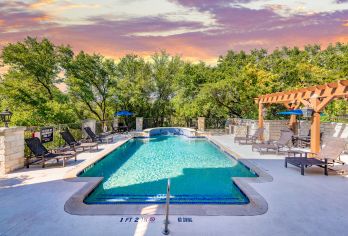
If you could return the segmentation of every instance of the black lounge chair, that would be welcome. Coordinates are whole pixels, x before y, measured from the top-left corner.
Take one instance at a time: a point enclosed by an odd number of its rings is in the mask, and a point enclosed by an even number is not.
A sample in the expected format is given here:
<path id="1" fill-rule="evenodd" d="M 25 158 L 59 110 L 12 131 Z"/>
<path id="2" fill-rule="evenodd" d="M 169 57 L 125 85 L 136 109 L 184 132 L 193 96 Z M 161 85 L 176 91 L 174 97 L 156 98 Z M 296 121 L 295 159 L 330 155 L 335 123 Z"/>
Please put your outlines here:
<path id="1" fill-rule="evenodd" d="M 42 162 L 42 167 L 44 168 L 45 167 L 45 163 L 50 160 L 55 159 L 59 162 L 59 158 L 63 160 L 63 167 L 65 166 L 66 160 L 70 159 L 71 158 L 75 158 L 75 162 L 76 160 L 76 152 L 72 152 L 71 150 L 61 149 L 62 150 L 56 149 L 56 153 L 48 151 L 45 146 L 41 143 L 40 139 L 36 137 L 32 138 L 29 138 L 25 139 L 25 141 L 27 145 L 31 152 L 29 157 L 26 157 L 26 166 L 28 169 L 30 164 L 38 163 Z M 35 159 L 34 161 L 30 162 L 30 158 L 32 157 L 32 153 L 34 155 Z"/>
<path id="2" fill-rule="evenodd" d="M 292 138 L 294 134 L 291 130 L 282 130 L 281 133 L 279 140 L 275 141 L 271 141 L 263 143 L 255 144 L 252 145 L 252 150 L 254 151 L 255 149 L 260 152 L 264 151 L 265 149 L 267 153 L 270 150 L 275 150 L 277 155 L 278 153 L 279 155 L 280 149 L 287 147 L 289 149 L 290 149 L 289 144 L 292 140 Z"/>
<path id="3" fill-rule="evenodd" d="M 86 132 L 88 136 L 92 141 L 93 142 L 99 142 L 103 143 L 104 142 L 109 143 L 110 140 L 112 143 L 113 137 L 108 134 L 109 135 L 97 135 L 92 131 L 90 127 L 84 127 L 84 129 Z"/>
<path id="4" fill-rule="evenodd" d="M 64 140 L 67 145 L 68 145 L 76 152 L 79 150 L 77 149 L 82 149 L 83 152 L 86 148 L 87 148 L 91 150 L 95 146 L 98 151 L 98 143 L 96 142 L 82 143 L 84 142 L 77 142 L 74 137 L 68 129 L 66 131 L 60 132 L 60 134 Z"/>
<path id="5" fill-rule="evenodd" d="M 292 151 L 288 153 L 288 157 L 285 158 L 285 167 L 287 168 L 288 163 L 301 168 L 301 175 L 304 175 L 304 169 L 313 166 L 319 166 L 324 168 L 324 175 L 328 175 L 328 165 L 334 165 L 335 163 L 344 164 L 340 159 L 341 153 L 345 150 L 346 146 L 346 141 L 343 139 L 334 138 L 330 138 L 325 142 L 324 146 L 319 153 L 304 152 L 298 151 Z M 313 157 L 309 157 L 310 154 Z"/>
<path id="6" fill-rule="evenodd" d="M 234 142 L 239 142 L 241 145 L 244 141 L 244 144 L 248 144 L 250 140 L 251 144 L 252 144 L 256 143 L 257 139 L 261 136 L 263 135 L 264 129 L 265 128 L 258 128 L 254 134 L 252 135 L 248 135 L 245 137 L 235 137 Z"/>

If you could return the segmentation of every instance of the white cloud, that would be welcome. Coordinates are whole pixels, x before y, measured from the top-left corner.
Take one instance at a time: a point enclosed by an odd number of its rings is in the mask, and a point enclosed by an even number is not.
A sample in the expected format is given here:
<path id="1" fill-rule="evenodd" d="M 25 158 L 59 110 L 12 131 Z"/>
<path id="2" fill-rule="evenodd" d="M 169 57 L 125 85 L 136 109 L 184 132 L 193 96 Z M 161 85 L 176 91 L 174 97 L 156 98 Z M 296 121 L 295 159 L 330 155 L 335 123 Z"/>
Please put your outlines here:
<path id="1" fill-rule="evenodd" d="M 212 14 L 208 12 L 201 12 L 195 9 L 185 7 L 168 0 L 145 0 L 139 1 L 133 0 L 105 0 L 101 1 L 95 0 L 64 0 L 48 1 L 46 0 L 39 4 L 35 3 L 37 1 L 27 1 L 27 3 L 35 6 L 35 10 L 40 10 L 51 16 L 54 23 L 58 23 L 63 25 L 86 24 L 90 24 L 89 19 L 96 17 L 106 16 L 108 20 L 122 20 L 143 17 L 155 17 L 160 16 L 171 21 L 182 21 L 199 22 L 206 26 L 211 26 L 215 24 L 215 20 Z"/>
<path id="2" fill-rule="evenodd" d="M 309 0 L 305 1 L 293 0 L 258 0 L 256 1 L 252 1 L 248 3 L 238 3 L 238 6 L 246 7 L 247 8 L 256 10 L 265 9 L 270 9 L 276 13 L 280 15 L 285 17 L 298 14 L 302 14 L 304 15 L 329 12 L 348 9 L 348 2 L 339 4 L 332 0 Z M 236 4 L 231 4 L 232 6 Z"/>

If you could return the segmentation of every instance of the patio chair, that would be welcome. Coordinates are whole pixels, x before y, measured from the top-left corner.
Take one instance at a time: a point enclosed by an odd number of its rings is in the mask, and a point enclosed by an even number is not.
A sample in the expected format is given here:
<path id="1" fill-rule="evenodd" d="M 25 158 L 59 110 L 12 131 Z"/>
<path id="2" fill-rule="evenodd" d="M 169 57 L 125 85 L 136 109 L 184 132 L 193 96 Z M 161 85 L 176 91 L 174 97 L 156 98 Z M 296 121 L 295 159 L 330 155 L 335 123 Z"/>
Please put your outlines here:
<path id="1" fill-rule="evenodd" d="M 56 159 L 57 163 L 59 162 L 59 158 L 63 160 L 63 167 L 65 166 L 66 160 L 70 159 L 71 158 L 75 158 L 75 163 L 76 161 L 76 152 L 72 152 L 71 150 L 64 149 L 60 149 L 52 150 L 51 152 L 47 150 L 45 146 L 41 143 L 40 139 L 36 137 L 32 137 L 34 138 L 29 138 L 25 139 L 25 141 L 27 145 L 31 152 L 29 157 L 26 157 L 26 166 L 28 169 L 30 164 L 38 163 L 42 162 L 42 167 L 44 168 L 47 161 L 54 159 Z M 33 154 L 36 159 L 30 163 L 30 158 Z M 52 152 L 56 150 L 56 153 Z"/>
<path id="2" fill-rule="evenodd" d="M 97 135 L 92 131 L 90 127 L 84 127 L 84 129 L 86 132 L 88 136 L 92 141 L 93 142 L 99 142 L 103 143 L 104 142 L 109 143 L 110 140 L 112 143 L 113 137 L 109 135 L 111 134 L 103 135 Z"/>
<path id="3" fill-rule="evenodd" d="M 234 143 L 235 142 L 240 142 L 238 143 L 242 144 L 244 140 L 244 144 L 248 144 L 250 140 L 251 144 L 257 143 L 256 142 L 257 140 L 262 134 L 263 136 L 264 128 L 258 128 L 253 135 L 246 135 L 246 137 L 235 137 Z"/>
<path id="4" fill-rule="evenodd" d="M 117 127 L 114 127 L 113 124 L 111 126 L 113 135 L 115 133 L 116 133 L 120 134 L 128 132 L 129 128 L 128 130 L 128 126 L 124 126 L 121 122 Z"/>
<path id="5" fill-rule="evenodd" d="M 253 152 L 255 149 L 260 152 L 264 151 L 265 149 L 267 153 L 270 150 L 275 150 L 277 155 L 279 154 L 280 150 L 281 149 L 287 147 L 289 150 L 290 148 L 289 144 L 292 140 L 292 138 L 294 134 L 291 130 L 282 130 L 281 133 L 279 140 L 275 141 L 269 141 L 264 143 L 254 144 L 253 143 L 252 148 Z"/>
<path id="6" fill-rule="evenodd" d="M 300 147 L 306 147 L 310 145 L 311 135 L 311 130 L 309 130 L 307 135 L 294 135 L 293 139 L 292 141 L 295 146 Z M 324 132 L 321 132 L 320 135 L 320 142 L 322 143 L 323 136 Z"/>
<path id="7" fill-rule="evenodd" d="M 304 169 L 313 166 L 319 166 L 324 168 L 324 174 L 328 176 L 328 166 L 331 165 L 333 166 L 336 163 L 345 164 L 340 158 L 341 153 L 345 150 L 346 146 L 346 140 L 342 139 L 334 138 L 329 138 L 325 143 L 323 147 L 319 153 L 306 152 L 296 151 L 292 151 L 288 153 L 288 157 L 285 158 L 285 167 L 287 168 L 288 163 L 301 168 L 301 175 L 304 175 Z M 313 157 L 308 157 L 311 155 Z"/>
<path id="8" fill-rule="evenodd" d="M 83 152 L 88 147 L 90 151 L 95 146 L 98 151 L 98 143 L 96 142 L 89 142 L 85 143 L 81 142 L 77 142 L 74 137 L 68 129 L 66 131 L 60 132 L 60 134 L 67 145 L 68 145 L 76 152 L 79 150 L 77 149 L 82 149 Z"/>

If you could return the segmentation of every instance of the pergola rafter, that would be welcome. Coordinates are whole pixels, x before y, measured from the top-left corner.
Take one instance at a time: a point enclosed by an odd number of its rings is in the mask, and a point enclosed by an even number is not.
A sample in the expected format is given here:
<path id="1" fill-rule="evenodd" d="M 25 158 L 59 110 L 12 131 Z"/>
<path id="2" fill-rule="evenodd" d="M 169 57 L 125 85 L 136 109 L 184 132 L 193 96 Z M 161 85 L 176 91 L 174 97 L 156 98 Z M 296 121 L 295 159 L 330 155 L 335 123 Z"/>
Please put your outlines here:
<path id="1" fill-rule="evenodd" d="M 320 149 L 320 112 L 332 101 L 336 99 L 348 98 L 348 80 L 340 80 L 340 81 L 329 83 L 322 85 L 313 86 L 305 88 L 298 89 L 290 91 L 273 93 L 260 96 L 255 100 L 259 107 L 259 127 L 263 127 L 263 116 L 262 112 L 264 104 L 282 104 L 289 109 L 298 109 L 302 105 L 309 108 L 313 109 L 312 121 L 311 130 L 311 148 L 312 152 L 318 152 Z M 296 122 L 296 115 L 291 115 L 290 122 L 290 126 L 294 126 Z"/>

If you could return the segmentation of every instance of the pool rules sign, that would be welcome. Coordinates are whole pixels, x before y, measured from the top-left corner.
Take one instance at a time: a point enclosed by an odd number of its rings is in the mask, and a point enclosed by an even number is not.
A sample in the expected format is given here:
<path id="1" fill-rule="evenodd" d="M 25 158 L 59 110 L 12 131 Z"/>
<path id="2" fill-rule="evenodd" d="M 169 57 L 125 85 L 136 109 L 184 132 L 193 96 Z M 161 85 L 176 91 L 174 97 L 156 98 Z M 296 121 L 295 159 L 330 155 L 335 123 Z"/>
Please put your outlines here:
<path id="1" fill-rule="evenodd" d="M 45 127 L 43 128 L 42 128 L 40 132 L 41 136 L 41 142 L 43 143 L 52 142 L 53 140 L 53 134 L 54 128 L 52 127 Z"/>

